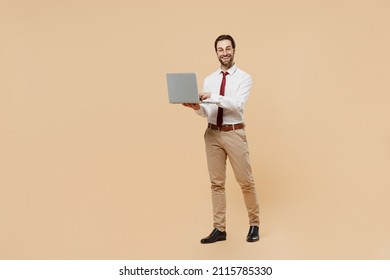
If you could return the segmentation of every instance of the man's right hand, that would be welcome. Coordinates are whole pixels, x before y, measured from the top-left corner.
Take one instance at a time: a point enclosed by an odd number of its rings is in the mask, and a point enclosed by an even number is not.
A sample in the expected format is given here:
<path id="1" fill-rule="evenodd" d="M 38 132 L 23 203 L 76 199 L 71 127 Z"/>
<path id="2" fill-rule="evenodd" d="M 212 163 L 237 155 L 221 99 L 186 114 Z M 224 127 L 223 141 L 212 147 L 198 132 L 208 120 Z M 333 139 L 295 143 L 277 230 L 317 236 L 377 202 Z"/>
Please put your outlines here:
<path id="1" fill-rule="evenodd" d="M 203 101 L 210 98 L 211 96 L 211 92 L 201 92 L 199 95 L 200 100 Z"/>
<path id="2" fill-rule="evenodd" d="M 199 110 L 200 109 L 200 105 L 196 103 L 183 103 L 182 105 L 186 107 L 187 107 L 191 108 L 195 110 Z"/>

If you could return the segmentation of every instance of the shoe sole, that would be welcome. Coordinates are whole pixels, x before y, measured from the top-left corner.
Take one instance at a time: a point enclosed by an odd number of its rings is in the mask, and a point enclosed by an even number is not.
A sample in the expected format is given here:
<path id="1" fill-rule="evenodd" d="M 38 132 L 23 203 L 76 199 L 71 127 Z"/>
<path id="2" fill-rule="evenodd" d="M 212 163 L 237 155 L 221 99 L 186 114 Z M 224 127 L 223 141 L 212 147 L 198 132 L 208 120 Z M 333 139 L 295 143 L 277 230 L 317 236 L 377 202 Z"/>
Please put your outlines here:
<path id="1" fill-rule="evenodd" d="M 222 237 L 224 238 L 220 238 L 212 242 L 202 242 L 201 240 L 201 244 L 210 244 L 215 243 L 221 241 L 226 241 L 226 237 Z"/>

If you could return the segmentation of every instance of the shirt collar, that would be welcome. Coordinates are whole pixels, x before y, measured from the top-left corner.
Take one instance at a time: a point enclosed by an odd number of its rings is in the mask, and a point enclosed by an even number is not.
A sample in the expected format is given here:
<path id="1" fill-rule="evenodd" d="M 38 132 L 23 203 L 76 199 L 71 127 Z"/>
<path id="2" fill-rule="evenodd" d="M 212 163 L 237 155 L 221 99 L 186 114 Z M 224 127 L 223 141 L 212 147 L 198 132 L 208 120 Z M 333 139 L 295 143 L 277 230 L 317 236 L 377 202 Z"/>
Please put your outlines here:
<path id="1" fill-rule="evenodd" d="M 237 67 L 235 63 L 234 63 L 232 67 L 231 65 L 231 69 L 230 67 L 226 72 L 228 72 L 230 76 L 231 75 L 237 70 Z M 221 70 L 220 75 L 222 72 Z"/>

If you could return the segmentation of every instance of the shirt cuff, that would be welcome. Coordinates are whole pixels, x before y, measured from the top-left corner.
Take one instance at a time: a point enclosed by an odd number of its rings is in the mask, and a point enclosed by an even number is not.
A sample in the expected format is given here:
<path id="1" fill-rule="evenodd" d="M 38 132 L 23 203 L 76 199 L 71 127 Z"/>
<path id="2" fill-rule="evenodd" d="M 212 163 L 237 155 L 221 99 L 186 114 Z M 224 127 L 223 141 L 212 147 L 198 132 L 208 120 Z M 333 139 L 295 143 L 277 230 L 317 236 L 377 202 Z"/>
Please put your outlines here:
<path id="1" fill-rule="evenodd" d="M 196 114 L 197 114 L 203 117 L 206 117 L 206 115 L 204 107 L 201 105 L 200 104 L 200 109 L 198 110 L 194 110 Z"/>

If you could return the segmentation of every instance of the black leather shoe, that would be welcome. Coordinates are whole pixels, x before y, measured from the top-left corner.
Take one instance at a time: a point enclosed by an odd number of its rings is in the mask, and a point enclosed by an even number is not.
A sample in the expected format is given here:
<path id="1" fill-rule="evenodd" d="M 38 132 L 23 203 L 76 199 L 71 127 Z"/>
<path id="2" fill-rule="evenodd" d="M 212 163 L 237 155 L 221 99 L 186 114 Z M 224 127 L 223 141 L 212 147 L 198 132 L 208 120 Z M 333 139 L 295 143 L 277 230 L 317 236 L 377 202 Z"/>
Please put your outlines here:
<path id="1" fill-rule="evenodd" d="M 215 228 L 208 237 L 201 239 L 201 243 L 203 244 L 207 244 L 212 243 L 219 241 L 223 241 L 227 239 L 226 238 L 227 235 L 225 231 L 223 232 L 222 232 Z"/>
<path id="2" fill-rule="evenodd" d="M 250 226 L 249 231 L 247 237 L 247 242 L 254 242 L 259 241 L 259 227 L 257 226 Z"/>

